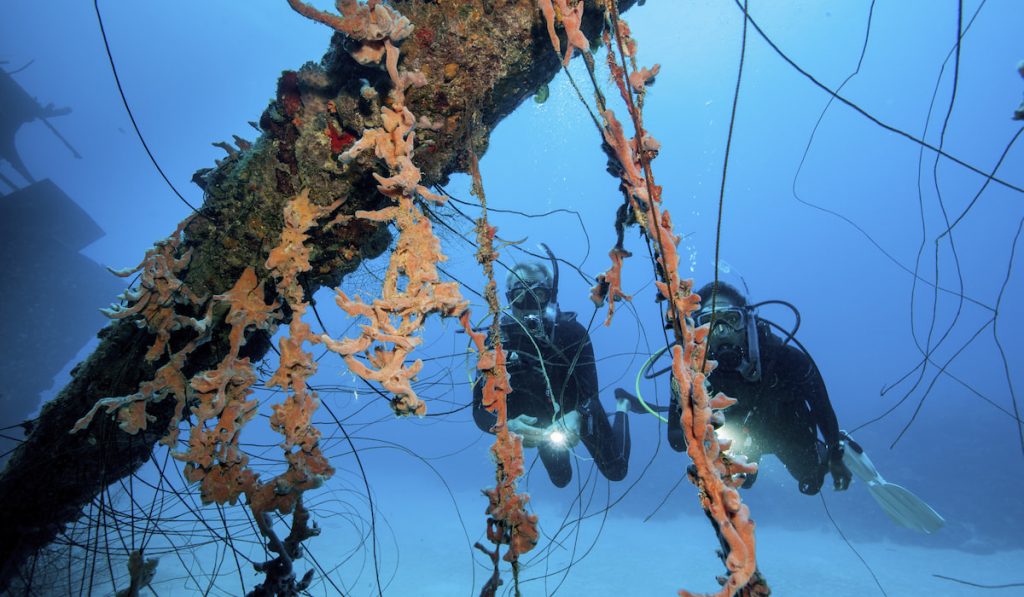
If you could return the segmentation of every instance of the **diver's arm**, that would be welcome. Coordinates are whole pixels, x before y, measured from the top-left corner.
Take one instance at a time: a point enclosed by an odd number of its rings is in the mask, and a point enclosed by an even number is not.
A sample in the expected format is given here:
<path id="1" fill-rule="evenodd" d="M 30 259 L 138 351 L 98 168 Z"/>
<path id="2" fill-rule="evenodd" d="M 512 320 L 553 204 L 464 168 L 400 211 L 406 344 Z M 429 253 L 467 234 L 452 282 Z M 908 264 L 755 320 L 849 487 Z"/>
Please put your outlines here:
<path id="1" fill-rule="evenodd" d="M 840 442 L 841 436 L 836 414 L 829 399 L 826 387 L 819 369 L 809 356 L 801 353 L 808 368 L 804 385 L 806 389 L 804 395 L 816 425 L 820 430 L 826 444 L 828 469 L 833 479 L 835 490 L 844 490 L 848 488 L 852 478 L 851 473 L 843 462 L 843 448 Z"/>
<path id="2" fill-rule="evenodd" d="M 835 412 L 828 397 L 827 391 L 819 371 L 814 364 L 812 377 L 817 390 L 812 392 L 815 402 L 811 403 L 812 414 L 826 442 L 828 470 L 832 477 L 835 490 L 842 491 L 847 490 L 852 480 L 852 474 L 843 461 L 844 446 L 841 442 L 842 437 Z"/>
<path id="3" fill-rule="evenodd" d="M 828 447 L 830 452 L 838 447 L 840 439 L 840 432 L 836 414 L 831 404 L 825 384 L 819 370 L 814 362 L 808 359 L 809 370 L 805 384 L 805 398 L 809 404 L 812 415 Z"/>
<path id="4" fill-rule="evenodd" d="M 596 363 L 592 344 L 585 328 L 579 322 L 574 322 L 578 329 L 578 334 L 574 334 L 576 342 L 572 345 L 570 357 L 577 357 L 572 365 L 572 372 L 571 377 L 578 400 L 577 405 L 589 400 L 598 400 L 599 389 Z"/>

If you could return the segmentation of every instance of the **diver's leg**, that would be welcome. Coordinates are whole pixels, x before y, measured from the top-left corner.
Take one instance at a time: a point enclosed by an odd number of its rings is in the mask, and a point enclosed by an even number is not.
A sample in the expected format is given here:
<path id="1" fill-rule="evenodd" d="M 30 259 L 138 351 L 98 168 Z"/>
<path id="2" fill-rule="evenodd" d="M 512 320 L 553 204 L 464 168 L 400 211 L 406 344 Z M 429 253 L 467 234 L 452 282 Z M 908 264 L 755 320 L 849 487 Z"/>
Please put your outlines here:
<path id="1" fill-rule="evenodd" d="M 627 475 L 630 450 L 630 440 L 628 420 L 626 413 L 616 410 L 613 423 L 609 423 L 608 416 L 603 406 L 597 398 L 591 398 L 579 405 L 578 410 L 580 414 L 580 438 L 592 456 L 598 468 L 605 477 L 612 481 L 622 480 Z"/>
<path id="2" fill-rule="evenodd" d="M 571 481 L 572 475 L 572 470 L 569 452 L 566 448 L 558 446 L 552 446 L 547 443 L 544 443 L 538 446 L 539 455 L 546 469 L 553 484 L 557 487 L 561 488 L 566 486 Z"/>
<path id="3" fill-rule="evenodd" d="M 686 436 L 681 426 L 681 409 L 678 398 L 677 393 L 673 391 L 667 418 L 667 436 L 670 447 L 677 452 L 685 452 L 687 448 Z M 675 385 L 673 381 L 673 389 Z"/>

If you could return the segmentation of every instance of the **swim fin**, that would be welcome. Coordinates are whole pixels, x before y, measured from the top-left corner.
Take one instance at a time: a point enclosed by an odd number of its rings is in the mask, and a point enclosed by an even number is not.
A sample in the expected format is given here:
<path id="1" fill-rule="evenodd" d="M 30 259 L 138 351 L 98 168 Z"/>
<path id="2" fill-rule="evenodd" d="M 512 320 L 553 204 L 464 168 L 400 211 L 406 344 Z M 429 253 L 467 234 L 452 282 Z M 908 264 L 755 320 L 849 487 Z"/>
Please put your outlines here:
<path id="1" fill-rule="evenodd" d="M 913 493 L 899 485 L 885 481 L 881 476 L 861 446 L 844 433 L 844 445 L 843 462 L 852 473 L 866 484 L 871 495 L 879 505 L 894 522 L 906 528 L 928 534 L 935 532 L 945 524 L 944 518 Z"/>
<path id="2" fill-rule="evenodd" d="M 616 400 L 628 400 L 630 412 L 637 414 L 668 413 L 670 406 L 660 406 L 647 404 L 638 397 L 622 388 L 615 388 L 614 395 Z"/>

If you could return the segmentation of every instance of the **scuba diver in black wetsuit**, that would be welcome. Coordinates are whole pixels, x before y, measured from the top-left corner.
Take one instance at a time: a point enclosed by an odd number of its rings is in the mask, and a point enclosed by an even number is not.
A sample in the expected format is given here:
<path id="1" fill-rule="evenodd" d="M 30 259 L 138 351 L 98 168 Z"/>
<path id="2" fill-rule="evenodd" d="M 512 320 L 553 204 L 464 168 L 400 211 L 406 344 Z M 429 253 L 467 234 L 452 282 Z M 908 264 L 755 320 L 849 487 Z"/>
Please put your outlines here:
<path id="1" fill-rule="evenodd" d="M 719 282 L 713 294 L 714 284 L 707 284 L 697 292 L 702 298 L 702 308 L 694 316 L 696 325 L 713 324 L 708 340 L 708 357 L 719 363 L 708 379 L 713 390 L 738 399 L 738 403 L 726 411 L 725 435 L 734 435 L 739 442 L 738 450 L 754 463 L 765 453 L 775 453 L 798 483 L 801 493 L 813 495 L 819 492 L 827 472 L 831 474 L 835 490 L 847 490 L 852 475 L 843 462 L 842 435 L 822 377 L 810 354 L 789 342 L 794 340 L 791 334 L 784 340 L 772 332 L 770 323 L 757 317 L 755 309 L 735 287 Z M 749 476 L 744 485 L 749 488 L 757 474 Z"/>
<path id="2" fill-rule="evenodd" d="M 755 308 L 765 303 L 749 306 L 745 297 L 733 286 L 719 282 L 713 297 L 711 283 L 698 290 L 703 306 L 694 316 L 694 325 L 712 324 L 708 340 L 708 358 L 717 361 L 717 366 L 708 377 L 713 393 L 722 392 L 739 401 L 726 410 L 726 424 L 718 433 L 734 440 L 732 451 L 746 456 L 748 461 L 757 462 L 763 454 L 775 454 L 797 481 L 801 492 L 810 495 L 818 494 L 827 473 L 831 473 L 836 491 L 848 489 L 852 474 L 843 461 L 843 439 L 821 375 L 812 358 L 793 337 L 796 330 L 786 333 L 785 340 L 771 331 L 774 324 L 757 316 Z M 678 403 L 673 392 L 672 405 L 657 410 L 668 411 L 668 440 L 674 450 L 686 450 Z M 616 391 L 616 397 L 630 399 L 634 411 L 639 400 L 620 389 Z M 747 477 L 743 487 L 749 488 L 757 478 L 755 474 Z"/>
<path id="3" fill-rule="evenodd" d="M 831 473 L 835 490 L 847 490 L 854 475 L 860 480 L 880 507 L 896 524 L 921 533 L 935 533 L 945 524 L 944 518 L 920 498 L 907 489 L 882 477 L 863 448 L 846 433 L 840 430 L 820 372 L 810 355 L 794 336 L 800 325 L 800 316 L 795 307 L 785 301 L 775 300 L 748 305 L 746 298 L 734 286 L 718 281 L 716 291 L 711 283 L 698 290 L 703 306 L 694 316 L 694 325 L 709 324 L 708 358 L 717 361 L 717 366 L 707 378 L 713 393 L 722 392 L 739 401 L 725 411 L 725 424 L 717 432 L 733 441 L 731 452 L 756 463 L 763 454 L 775 454 L 797 481 L 801 492 L 810 495 L 819 493 L 826 474 Z M 686 449 L 685 436 L 681 427 L 676 383 L 672 381 L 673 398 L 670 406 L 651 406 L 620 388 L 615 391 L 617 400 L 627 400 L 633 412 L 667 413 L 668 440 L 672 448 L 680 452 Z M 756 314 L 756 308 L 767 304 L 782 304 L 791 309 L 796 317 L 795 329 L 788 331 Z M 649 366 L 668 350 L 664 349 L 652 356 L 642 368 L 641 374 L 650 380 L 671 369 L 648 373 Z M 756 474 L 746 477 L 743 487 L 750 488 L 756 479 Z M 773 327 L 784 336 L 775 335 Z"/>
<path id="4" fill-rule="evenodd" d="M 511 316 L 503 316 L 501 320 L 502 343 L 506 354 L 511 390 L 507 397 L 508 429 L 522 437 L 524 448 L 536 447 L 552 482 L 559 487 L 565 487 L 572 478 L 571 451 L 582 440 L 601 473 L 611 481 L 621 480 L 627 475 L 630 441 L 627 414 L 629 403 L 620 399 L 612 423 L 598 397 L 599 390 L 596 364 L 588 332 L 576 319 L 575 313 L 559 311 L 557 303 L 557 263 L 548 249 L 555 275 L 542 263 L 521 263 L 511 271 L 506 281 L 508 303 L 511 307 Z M 497 417 L 482 405 L 482 385 L 479 380 L 474 385 L 473 415 L 478 428 L 491 433 Z"/>

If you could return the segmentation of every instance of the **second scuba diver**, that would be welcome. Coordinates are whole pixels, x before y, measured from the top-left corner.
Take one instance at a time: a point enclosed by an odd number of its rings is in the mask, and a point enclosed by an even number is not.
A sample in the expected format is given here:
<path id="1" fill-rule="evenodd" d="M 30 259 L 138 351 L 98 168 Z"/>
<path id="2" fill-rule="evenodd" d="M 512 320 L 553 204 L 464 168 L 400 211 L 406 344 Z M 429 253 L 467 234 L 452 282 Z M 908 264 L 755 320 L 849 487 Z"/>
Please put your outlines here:
<path id="1" fill-rule="evenodd" d="M 726 411 L 726 423 L 719 433 L 734 440 L 733 451 L 743 455 L 751 462 L 758 462 L 763 454 L 775 454 L 797 482 L 801 493 L 812 495 L 819 492 L 827 473 L 831 473 L 835 490 L 846 490 L 852 475 L 843 462 L 842 436 L 821 375 L 809 354 L 790 343 L 792 334 L 785 340 L 772 332 L 769 323 L 756 316 L 755 309 L 735 287 L 720 281 L 714 294 L 710 283 L 697 291 L 701 298 L 701 308 L 694 316 L 694 326 L 711 324 L 708 337 L 708 358 L 718 363 L 708 378 L 713 393 L 723 392 L 739 401 Z M 678 401 L 673 393 L 672 405 L 658 410 L 667 411 L 668 440 L 672 448 L 680 452 L 686 449 Z M 636 411 L 638 399 L 619 389 L 616 396 L 631 400 Z M 752 487 L 757 475 L 747 475 L 743 488 Z"/>
<path id="2" fill-rule="evenodd" d="M 797 482 L 801 493 L 812 495 L 820 490 L 826 474 L 830 472 L 835 490 L 847 490 L 851 480 L 851 473 L 844 463 L 840 429 L 822 377 L 811 356 L 772 332 L 768 323 L 760 320 L 745 298 L 735 287 L 719 282 L 715 293 L 711 283 L 697 291 L 702 300 L 702 308 L 694 316 L 696 326 L 712 323 L 708 341 L 708 356 L 719 363 L 708 379 L 714 391 L 741 399 L 727 411 L 726 434 L 732 433 L 740 443 L 740 451 L 755 463 L 763 453 L 775 454 Z M 757 474 L 748 477 L 745 486 L 750 487 Z M 675 420 L 680 439 L 682 432 Z"/>
<path id="3" fill-rule="evenodd" d="M 717 361 L 717 366 L 707 378 L 713 392 L 722 392 L 739 401 L 726 410 L 726 421 L 719 433 L 733 440 L 732 451 L 755 463 L 765 454 L 775 454 L 797 482 L 800 492 L 809 495 L 818 494 L 827 474 L 831 474 L 835 490 L 847 490 L 854 474 L 864 483 L 877 503 L 897 524 L 919 532 L 932 533 L 943 526 L 945 520 L 922 500 L 901 486 L 885 481 L 874 467 L 861 446 L 840 429 L 821 374 L 811 356 L 795 337 L 796 327 L 790 332 L 757 315 L 756 307 L 771 303 L 784 304 L 794 311 L 799 328 L 799 314 L 793 306 L 783 301 L 768 301 L 750 305 L 744 295 L 731 285 L 720 282 L 706 285 L 696 292 L 701 296 L 701 309 L 694 314 L 694 325 L 709 325 L 708 358 Z M 668 439 L 672 448 L 681 452 L 687 448 L 680 420 L 680 409 L 675 392 L 670 407 L 652 407 L 622 389 L 616 389 L 616 398 L 630 401 L 630 408 L 637 412 L 667 412 Z M 757 478 L 756 474 L 746 477 L 743 487 L 750 488 Z M 663 372 L 648 374 L 647 369 L 658 355 L 645 364 L 644 375 L 652 378 Z M 785 334 L 785 339 L 772 332 L 773 327 Z"/>

